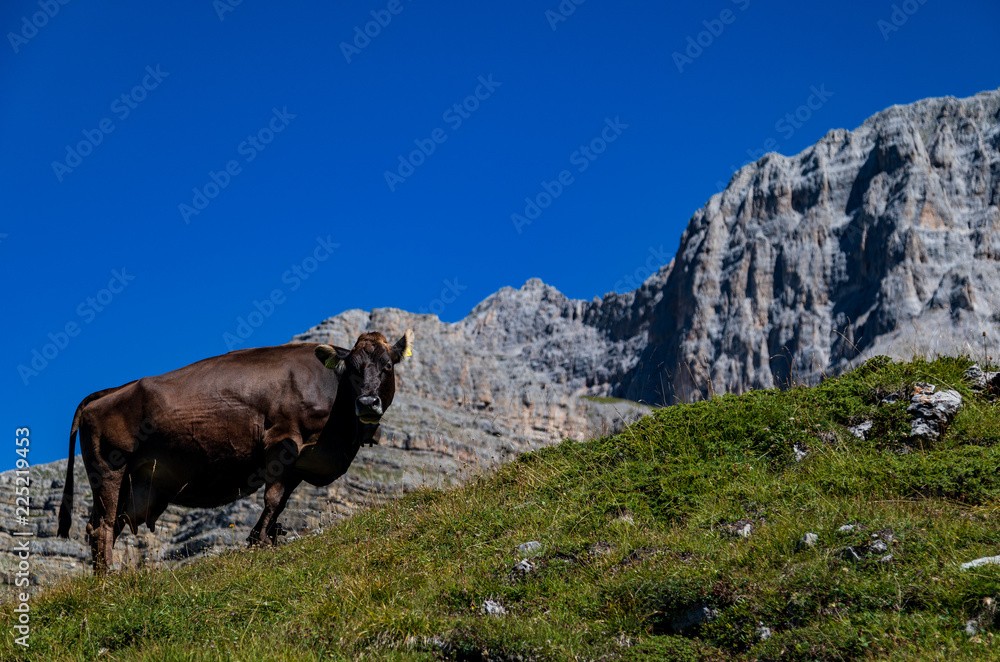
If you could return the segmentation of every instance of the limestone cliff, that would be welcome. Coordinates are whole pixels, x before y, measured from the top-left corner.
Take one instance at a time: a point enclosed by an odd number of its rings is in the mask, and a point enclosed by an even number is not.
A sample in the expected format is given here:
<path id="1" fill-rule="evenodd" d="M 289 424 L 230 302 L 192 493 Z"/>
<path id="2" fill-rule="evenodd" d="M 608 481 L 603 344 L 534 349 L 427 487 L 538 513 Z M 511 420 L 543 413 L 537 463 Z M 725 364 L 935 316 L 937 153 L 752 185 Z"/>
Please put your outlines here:
<path id="1" fill-rule="evenodd" d="M 834 130 L 797 156 L 767 155 L 736 173 L 726 190 L 712 197 L 690 220 L 656 306 L 647 312 L 648 336 L 636 367 L 614 390 L 625 397 L 659 403 L 698 400 L 713 392 L 736 392 L 791 383 L 811 383 L 844 370 L 860 354 L 881 353 L 909 358 L 916 353 L 997 351 L 1000 291 L 1000 89 L 965 99 L 937 98 L 882 110 L 853 131 Z"/>

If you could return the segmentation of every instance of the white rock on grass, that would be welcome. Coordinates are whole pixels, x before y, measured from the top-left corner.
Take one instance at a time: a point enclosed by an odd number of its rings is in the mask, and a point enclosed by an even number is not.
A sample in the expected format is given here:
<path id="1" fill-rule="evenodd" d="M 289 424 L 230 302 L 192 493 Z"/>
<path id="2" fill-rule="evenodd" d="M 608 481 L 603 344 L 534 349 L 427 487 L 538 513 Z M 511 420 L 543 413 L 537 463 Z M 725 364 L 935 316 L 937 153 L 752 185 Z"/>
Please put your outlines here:
<path id="1" fill-rule="evenodd" d="M 995 389 L 1000 385 L 1000 372 L 985 371 L 977 364 L 975 364 L 963 372 L 963 376 L 975 390 L 983 390 L 989 387 Z"/>
<path id="2" fill-rule="evenodd" d="M 936 392 L 933 385 L 921 383 L 915 383 L 914 388 L 914 393 L 907 411 L 914 418 L 911 422 L 911 436 L 927 441 L 933 441 L 940 437 L 945 427 L 957 413 L 962 404 L 962 397 L 956 390 L 949 390 Z"/>
<path id="3" fill-rule="evenodd" d="M 526 554 L 541 550 L 542 546 L 541 542 L 535 541 L 528 541 L 530 542 L 523 543 L 517 546 L 517 550 L 519 553 Z"/>
<path id="4" fill-rule="evenodd" d="M 513 572 L 526 574 L 531 572 L 535 570 L 536 566 L 529 562 L 528 558 L 524 558 L 517 563 L 513 568 Z"/>
<path id="5" fill-rule="evenodd" d="M 755 532 L 755 522 L 751 519 L 745 518 L 739 520 L 721 525 L 720 530 L 726 534 L 735 537 L 748 538 Z"/>
<path id="6" fill-rule="evenodd" d="M 487 599 L 482 603 L 481 612 L 486 615 L 499 617 L 508 614 L 507 610 L 498 602 L 491 599 Z"/>
<path id="7" fill-rule="evenodd" d="M 857 425 L 848 428 L 849 432 L 856 437 L 860 439 L 865 439 L 867 433 L 873 426 L 873 422 L 870 420 L 865 420 Z"/>
<path id="8" fill-rule="evenodd" d="M 980 389 L 985 389 L 987 381 L 986 375 L 978 364 L 975 364 L 964 371 L 963 376 L 970 384 L 973 388 Z"/>
<path id="9" fill-rule="evenodd" d="M 803 536 L 799 541 L 798 545 L 800 549 L 803 548 L 814 548 L 818 544 L 819 538 L 818 534 L 807 532 Z"/>
<path id="10" fill-rule="evenodd" d="M 979 558 L 972 561 L 961 564 L 960 569 L 965 570 L 985 565 L 996 564 L 1000 565 L 1000 555 L 996 556 Z"/>

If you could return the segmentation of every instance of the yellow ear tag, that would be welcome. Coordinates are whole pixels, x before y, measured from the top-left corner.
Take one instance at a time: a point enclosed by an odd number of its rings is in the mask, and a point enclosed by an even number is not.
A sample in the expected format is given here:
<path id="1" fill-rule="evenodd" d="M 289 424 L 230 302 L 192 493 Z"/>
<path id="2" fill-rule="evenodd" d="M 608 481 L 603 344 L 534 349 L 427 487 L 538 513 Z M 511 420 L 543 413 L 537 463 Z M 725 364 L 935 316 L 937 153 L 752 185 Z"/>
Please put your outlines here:
<path id="1" fill-rule="evenodd" d="M 336 369 L 336 368 L 340 361 L 337 357 L 330 357 L 324 364 L 326 368 L 332 369 Z"/>
<path id="2" fill-rule="evenodd" d="M 403 354 L 404 358 L 412 356 L 412 348 L 409 346 L 407 346 Z"/>

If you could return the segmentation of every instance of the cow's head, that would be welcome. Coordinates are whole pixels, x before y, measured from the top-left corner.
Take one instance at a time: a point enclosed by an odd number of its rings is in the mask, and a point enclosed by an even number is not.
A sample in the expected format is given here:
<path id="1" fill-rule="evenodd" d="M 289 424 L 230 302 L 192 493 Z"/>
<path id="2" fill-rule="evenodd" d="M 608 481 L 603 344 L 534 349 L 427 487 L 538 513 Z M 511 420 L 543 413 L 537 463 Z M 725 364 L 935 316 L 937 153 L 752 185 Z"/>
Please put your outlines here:
<path id="1" fill-rule="evenodd" d="M 358 339 L 353 349 L 322 344 L 316 347 L 315 354 L 325 366 L 335 371 L 343 386 L 345 378 L 352 387 L 355 397 L 355 413 L 363 424 L 377 424 L 392 402 L 395 389 L 394 365 L 412 354 L 413 330 L 408 330 L 394 345 L 390 345 L 384 336 L 377 332 L 364 333 Z"/>

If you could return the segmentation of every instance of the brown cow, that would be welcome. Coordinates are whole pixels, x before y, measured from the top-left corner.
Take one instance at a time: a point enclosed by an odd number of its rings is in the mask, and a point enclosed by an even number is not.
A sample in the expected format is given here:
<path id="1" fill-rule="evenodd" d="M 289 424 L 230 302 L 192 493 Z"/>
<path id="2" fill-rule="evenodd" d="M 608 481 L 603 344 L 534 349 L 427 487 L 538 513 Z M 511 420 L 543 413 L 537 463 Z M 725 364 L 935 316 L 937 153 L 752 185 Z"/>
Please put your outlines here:
<path id="1" fill-rule="evenodd" d="M 90 395 L 77 408 L 71 429 L 67 477 L 60 513 L 59 536 L 68 537 L 73 503 L 73 468 L 76 434 L 79 429 L 81 451 L 95 499 L 87 528 L 95 574 L 104 574 L 111 564 L 113 544 L 126 525 L 135 533 L 144 522 L 152 532 L 156 521 L 170 503 L 200 508 L 220 506 L 265 488 L 265 509 L 247 539 L 251 545 L 262 543 L 265 535 L 275 544 L 280 528 L 277 521 L 292 491 L 302 480 L 314 485 L 326 485 L 345 473 L 363 442 L 376 443 L 379 420 L 395 397 L 394 365 L 411 353 L 413 334 L 409 330 L 392 346 L 381 333 L 362 333 L 353 349 L 307 343 L 240 350 L 204 360 L 156 377 L 149 377 Z"/>

